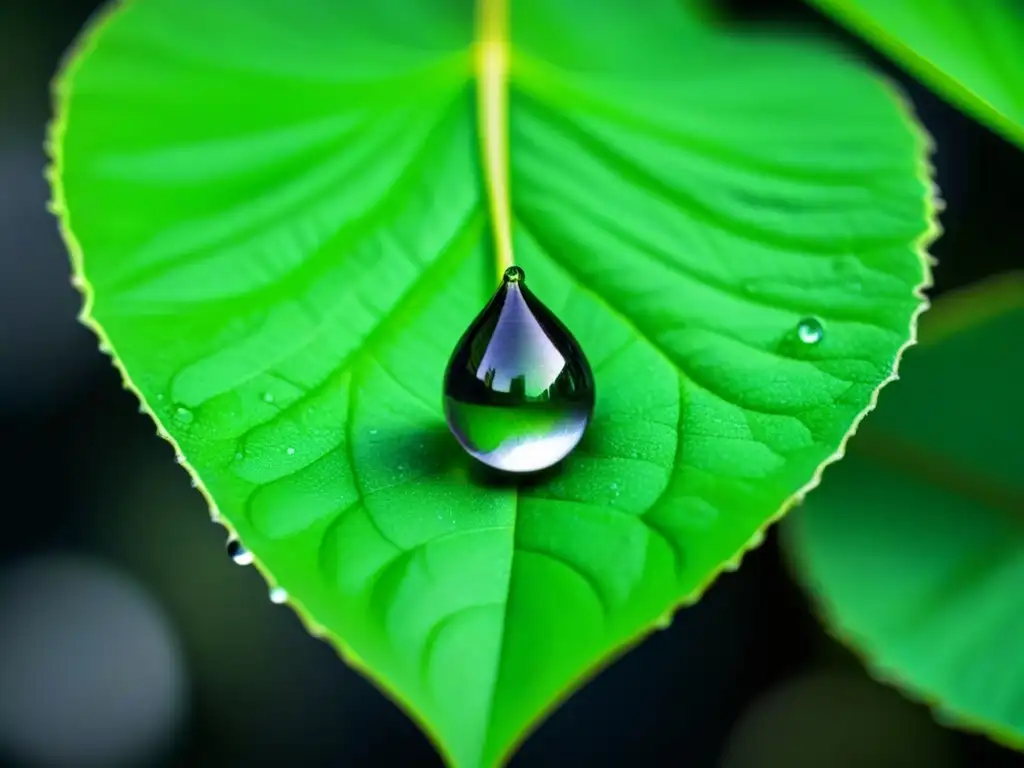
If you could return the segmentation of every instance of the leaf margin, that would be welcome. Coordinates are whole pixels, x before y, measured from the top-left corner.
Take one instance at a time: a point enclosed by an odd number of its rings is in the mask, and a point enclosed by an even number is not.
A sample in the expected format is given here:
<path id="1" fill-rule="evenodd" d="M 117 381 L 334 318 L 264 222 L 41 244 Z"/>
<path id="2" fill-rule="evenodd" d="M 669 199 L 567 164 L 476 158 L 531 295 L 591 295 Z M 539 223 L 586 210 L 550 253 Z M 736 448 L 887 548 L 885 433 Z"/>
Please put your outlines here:
<path id="1" fill-rule="evenodd" d="M 925 227 L 910 245 L 921 266 L 921 281 L 912 291 L 919 304 L 910 318 L 908 338 L 895 353 L 889 375 L 876 386 L 866 407 L 854 419 L 836 449 L 817 466 L 811 478 L 779 506 L 731 558 L 719 564 L 691 592 L 675 600 L 655 623 L 645 626 L 567 682 L 545 707 L 540 708 L 506 747 L 496 765 L 505 765 L 534 732 L 577 691 L 655 632 L 663 628 L 678 610 L 695 605 L 722 574 L 738 570 L 744 557 L 764 542 L 766 532 L 820 484 L 824 469 L 844 457 L 848 443 L 868 414 L 875 409 L 881 389 L 898 378 L 899 365 L 906 350 L 918 343 L 918 328 L 921 315 L 931 307 L 926 291 L 933 286 L 932 269 L 938 262 L 928 249 L 943 234 L 938 214 L 944 209 L 931 160 L 936 145 L 927 129 L 919 122 L 911 102 L 899 85 L 864 62 L 862 68 L 895 102 L 905 127 L 918 143 L 916 177 L 923 189 Z M 87 21 L 63 55 L 51 82 L 51 118 L 47 125 L 44 146 L 47 162 L 44 174 L 52 193 L 46 209 L 54 216 L 71 263 L 71 285 L 82 295 L 82 305 L 76 320 L 96 336 L 99 350 L 108 357 L 122 379 L 122 387 L 139 399 L 139 412 L 151 417 L 157 434 L 172 446 L 177 463 L 185 470 L 209 509 L 211 522 L 221 525 L 230 539 L 238 536 L 230 522 L 221 516 L 216 503 L 197 472 L 125 368 L 105 330 L 92 315 L 94 289 L 85 276 L 84 253 L 72 226 L 63 183 L 63 139 L 70 113 L 70 99 L 79 66 L 94 53 L 109 22 L 137 0 L 107 0 Z M 457 765 L 433 724 L 387 682 L 381 679 L 341 637 L 330 633 L 290 592 L 283 602 L 291 608 L 308 634 L 329 644 L 343 662 L 357 672 L 415 723 L 448 767 Z M 480 18 L 496 5 L 507 8 L 508 0 L 474 0 L 477 36 L 472 43 L 479 47 L 486 29 Z M 507 167 L 502 171 L 481 141 L 481 175 L 505 174 L 504 190 L 508 192 Z M 720 15 L 709 8 L 708 0 L 681 0 L 700 6 L 707 28 L 723 34 Z M 272 591 L 277 581 L 255 552 L 252 565 Z M 484 184 L 489 198 L 486 205 L 491 213 L 511 203 L 494 199 L 491 179 Z M 480 69 L 485 56 L 473 54 L 474 74 L 481 92 L 483 87 Z M 491 154 L 507 152 L 507 123 L 504 138 L 498 136 Z M 495 265 L 501 267 L 501 232 L 491 231 L 496 244 Z M 507 66 L 512 47 L 504 26 L 504 44 Z M 482 107 L 478 103 L 478 118 L 483 126 Z"/>

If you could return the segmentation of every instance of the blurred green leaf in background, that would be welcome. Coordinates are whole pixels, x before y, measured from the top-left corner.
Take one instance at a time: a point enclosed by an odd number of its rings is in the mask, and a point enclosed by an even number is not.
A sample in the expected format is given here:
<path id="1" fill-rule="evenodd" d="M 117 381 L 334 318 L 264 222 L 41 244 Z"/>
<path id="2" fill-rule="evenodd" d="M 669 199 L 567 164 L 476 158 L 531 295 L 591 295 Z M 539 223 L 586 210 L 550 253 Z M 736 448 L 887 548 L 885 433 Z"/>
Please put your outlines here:
<path id="1" fill-rule="evenodd" d="M 913 74 L 961 109 L 1024 148 L 1024 4 L 1017 0 L 809 0 L 905 67 Z"/>
<path id="2" fill-rule="evenodd" d="M 943 298 L 922 322 L 921 344 L 907 353 L 899 380 L 888 389 L 877 410 L 851 441 L 846 459 L 825 473 L 825 482 L 786 522 L 786 539 L 796 568 L 836 635 L 858 652 L 873 671 L 941 710 L 946 718 L 986 732 L 1003 743 L 1024 747 L 1024 451 L 1021 447 L 1024 419 L 1024 275 L 1018 272 Z"/>

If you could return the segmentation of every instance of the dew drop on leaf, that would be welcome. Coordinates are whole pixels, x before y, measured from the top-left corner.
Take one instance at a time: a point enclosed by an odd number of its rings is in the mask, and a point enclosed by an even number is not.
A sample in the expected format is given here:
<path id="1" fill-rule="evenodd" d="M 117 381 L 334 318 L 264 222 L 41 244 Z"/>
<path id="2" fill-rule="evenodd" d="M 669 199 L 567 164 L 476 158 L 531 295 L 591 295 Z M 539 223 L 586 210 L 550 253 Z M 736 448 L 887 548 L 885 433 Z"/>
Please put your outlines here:
<path id="1" fill-rule="evenodd" d="M 491 467 L 508 472 L 530 472 L 550 467 L 568 455 L 581 439 L 594 409 L 595 389 L 591 367 L 573 334 L 526 287 L 524 270 L 510 266 L 494 297 L 474 320 L 455 347 L 444 377 L 444 408 L 449 427 L 463 448 L 472 456 Z"/>
<path id="2" fill-rule="evenodd" d="M 275 398 L 272 392 L 266 392 L 263 396 L 264 402 L 269 403 L 273 403 Z"/>
<path id="3" fill-rule="evenodd" d="M 797 327 L 797 335 L 800 341 L 805 344 L 816 344 L 820 342 L 824 335 L 824 330 L 820 321 L 814 318 L 804 318 L 799 323 Z"/>
<path id="4" fill-rule="evenodd" d="M 227 545 L 227 550 L 228 554 L 234 562 L 239 565 L 250 565 L 254 559 L 252 553 L 244 547 L 238 539 L 233 538 L 228 540 Z"/>
<path id="5" fill-rule="evenodd" d="M 194 418 L 193 414 L 188 408 L 180 407 L 175 410 L 175 419 L 182 424 L 188 424 L 192 422 Z"/>
<path id="6" fill-rule="evenodd" d="M 295 453 L 295 448 L 293 447 L 288 447 L 285 452 L 289 455 L 294 455 Z"/>
<path id="7" fill-rule="evenodd" d="M 288 594 L 286 590 L 281 587 L 275 587 L 270 590 L 269 598 L 272 603 L 279 604 L 285 603 L 288 599 Z"/>

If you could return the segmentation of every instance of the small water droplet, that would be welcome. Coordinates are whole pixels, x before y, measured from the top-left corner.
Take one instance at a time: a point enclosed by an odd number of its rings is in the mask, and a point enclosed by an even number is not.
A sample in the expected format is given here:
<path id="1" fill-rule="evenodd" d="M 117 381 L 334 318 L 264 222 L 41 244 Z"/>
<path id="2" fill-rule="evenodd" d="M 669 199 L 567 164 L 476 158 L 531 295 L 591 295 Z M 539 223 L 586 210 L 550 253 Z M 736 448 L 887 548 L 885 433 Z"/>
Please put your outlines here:
<path id="1" fill-rule="evenodd" d="M 674 610 L 669 610 L 656 619 L 654 625 L 658 630 L 667 630 L 672 624 L 674 616 Z"/>
<path id="2" fill-rule="evenodd" d="M 760 546 L 764 541 L 764 534 L 762 530 L 757 530 L 751 537 L 748 542 L 748 548 L 755 548 Z"/>
<path id="3" fill-rule="evenodd" d="M 182 407 L 178 407 L 175 412 L 175 419 L 181 423 L 188 424 L 193 421 L 194 417 L 193 413 L 189 409 Z"/>
<path id="4" fill-rule="evenodd" d="M 820 342 L 824 335 L 824 329 L 820 321 L 815 318 L 809 317 L 801 320 L 797 327 L 797 335 L 800 341 L 805 344 L 816 344 Z"/>
<path id="5" fill-rule="evenodd" d="M 263 396 L 264 402 L 269 403 L 273 403 L 275 399 L 273 393 L 269 392 L 265 392 Z"/>
<path id="6" fill-rule="evenodd" d="M 370 436 L 375 435 L 379 432 L 378 431 L 377 429 L 371 429 L 369 431 Z"/>
<path id="7" fill-rule="evenodd" d="M 449 428 L 469 455 L 494 468 L 510 472 L 532 472 L 552 466 L 569 454 L 579 443 L 592 415 L 595 399 L 594 377 L 587 359 L 573 335 L 526 286 L 523 269 L 510 266 L 494 297 L 474 320 L 455 347 L 444 376 L 444 409 Z"/>
<path id="8" fill-rule="evenodd" d="M 289 455 L 294 455 L 296 450 L 292 447 L 288 447 L 285 452 Z"/>
<path id="9" fill-rule="evenodd" d="M 283 588 L 278 586 L 271 589 L 269 594 L 269 598 L 272 603 L 279 604 L 285 603 L 288 599 L 288 592 Z"/>
<path id="10" fill-rule="evenodd" d="M 195 477 L 191 477 L 190 480 L 190 484 L 192 488 L 197 488 L 199 484 L 199 482 Z"/>
<path id="11" fill-rule="evenodd" d="M 252 553 L 244 547 L 238 539 L 233 538 L 228 540 L 226 547 L 228 554 L 235 563 L 243 566 L 252 564 L 254 560 Z"/>
<path id="12" fill-rule="evenodd" d="M 244 458 L 244 454 L 240 451 L 239 451 L 235 453 L 235 460 L 240 461 Z"/>
<path id="13" fill-rule="evenodd" d="M 138 413 L 143 414 L 147 413 L 147 409 L 145 405 L 140 403 L 138 407 Z"/>
<path id="14" fill-rule="evenodd" d="M 175 454 L 175 460 L 179 465 L 185 463 L 185 459 L 184 455 L 179 452 Z"/>
<path id="15" fill-rule="evenodd" d="M 610 489 L 614 491 L 618 489 L 618 483 L 613 481 L 610 485 Z"/>

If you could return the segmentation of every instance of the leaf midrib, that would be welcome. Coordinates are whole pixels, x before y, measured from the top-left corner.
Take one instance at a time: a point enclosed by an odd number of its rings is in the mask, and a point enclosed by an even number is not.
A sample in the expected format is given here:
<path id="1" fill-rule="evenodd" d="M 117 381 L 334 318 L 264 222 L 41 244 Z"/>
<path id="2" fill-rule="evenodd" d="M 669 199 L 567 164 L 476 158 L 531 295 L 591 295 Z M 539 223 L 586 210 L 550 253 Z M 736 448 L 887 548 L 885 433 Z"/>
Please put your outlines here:
<path id="1" fill-rule="evenodd" d="M 477 0 L 475 37 L 473 42 L 475 71 L 478 87 L 477 110 L 483 178 L 489 207 L 494 249 L 497 283 L 507 268 L 513 265 L 511 210 L 508 152 L 508 66 L 509 58 L 508 11 L 507 0 Z M 513 505 L 510 530 L 511 550 L 509 555 L 507 584 L 487 713 L 485 720 L 487 730 L 482 734 L 478 744 L 478 762 L 491 752 L 496 752 L 501 763 L 511 745 L 499 744 L 495 750 L 492 745 L 495 704 L 503 666 L 515 563 L 519 498 L 518 488 L 513 488 L 510 497 Z"/>

